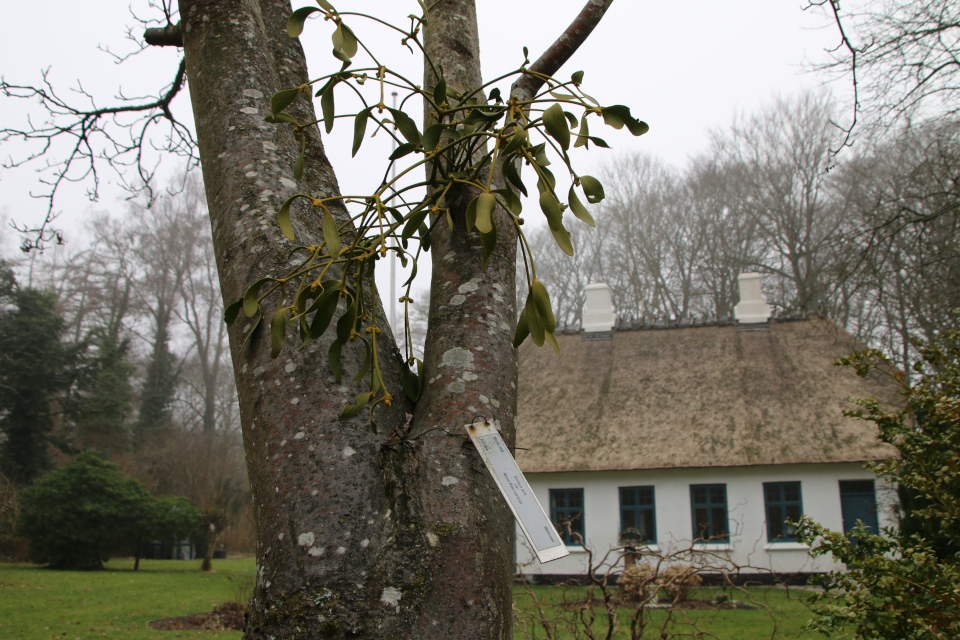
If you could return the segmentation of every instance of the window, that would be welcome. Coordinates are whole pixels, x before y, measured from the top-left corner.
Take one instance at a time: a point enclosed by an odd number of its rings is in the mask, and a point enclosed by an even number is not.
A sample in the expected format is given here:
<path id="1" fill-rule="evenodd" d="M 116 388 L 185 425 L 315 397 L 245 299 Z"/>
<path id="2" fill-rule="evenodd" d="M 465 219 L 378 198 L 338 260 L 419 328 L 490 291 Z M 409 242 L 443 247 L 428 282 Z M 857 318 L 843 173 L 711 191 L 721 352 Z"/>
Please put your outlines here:
<path id="1" fill-rule="evenodd" d="M 656 537 L 654 502 L 654 487 L 650 486 L 640 487 L 620 487 L 621 530 L 620 539 L 625 543 L 656 543 Z"/>
<path id="2" fill-rule="evenodd" d="M 550 489 L 550 512 L 551 520 L 566 545 L 580 545 L 585 534 L 584 527 L 584 512 L 583 489 Z M 579 537 L 572 535 L 579 533 Z"/>
<path id="3" fill-rule="evenodd" d="M 763 484 L 766 509 L 767 529 L 768 542 L 782 542 L 797 541 L 796 526 L 787 523 L 788 520 L 795 523 L 800 520 L 802 513 L 802 504 L 800 482 L 775 482 Z"/>
<path id="4" fill-rule="evenodd" d="M 727 516 L 726 484 L 713 484 L 711 485 L 690 485 L 693 526 L 693 536 L 695 541 L 715 543 L 727 543 L 729 535 Z"/>
<path id="5" fill-rule="evenodd" d="M 840 481 L 841 513 L 844 533 L 850 532 L 860 520 L 875 534 L 879 531 L 875 490 L 873 480 L 855 480 L 853 481 Z"/>

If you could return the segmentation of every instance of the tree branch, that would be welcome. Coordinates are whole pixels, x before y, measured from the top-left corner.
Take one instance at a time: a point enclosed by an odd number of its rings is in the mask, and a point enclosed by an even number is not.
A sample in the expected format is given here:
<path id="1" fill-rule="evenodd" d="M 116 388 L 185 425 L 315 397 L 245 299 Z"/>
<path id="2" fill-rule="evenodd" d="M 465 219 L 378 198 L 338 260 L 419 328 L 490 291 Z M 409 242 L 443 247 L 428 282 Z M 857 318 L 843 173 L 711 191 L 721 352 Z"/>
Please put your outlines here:
<path id="1" fill-rule="evenodd" d="M 149 28 L 144 31 L 144 40 L 148 45 L 159 46 L 170 46 L 183 47 L 181 23 L 169 24 L 164 27 L 156 28 Z"/>
<path id="2" fill-rule="evenodd" d="M 552 76 L 578 49 L 591 33 L 614 0 L 588 0 L 581 12 L 558 39 L 527 69 L 527 73 L 523 77 L 516 81 L 511 89 L 511 95 L 516 95 L 523 99 L 529 99 L 544 85 L 544 76 Z"/>
<path id="3" fill-rule="evenodd" d="M 25 128 L 0 127 L 0 143 L 16 140 L 39 145 L 39 149 L 29 151 L 19 159 L 9 158 L 2 163 L 3 168 L 19 167 L 47 157 L 58 140 L 71 140 L 71 147 L 63 160 L 47 161 L 46 168 L 53 175 L 39 180 L 48 189 L 35 197 L 47 200 L 47 213 L 38 227 L 11 224 L 16 231 L 31 235 L 20 244 L 23 251 L 43 249 L 49 241 L 63 241 L 60 232 L 49 227 L 58 214 L 55 210 L 55 197 L 63 183 L 82 181 L 92 177 L 93 184 L 88 193 L 92 201 L 98 198 L 99 177 L 97 160 L 105 161 L 117 171 L 125 188 L 131 191 L 147 190 L 156 168 L 146 156 L 153 150 L 169 151 L 188 158 L 189 163 L 196 164 L 195 145 L 191 131 L 172 114 L 171 103 L 185 85 L 185 65 L 182 58 L 173 81 L 154 100 L 108 107 L 98 107 L 91 95 L 80 86 L 75 91 L 91 103 L 89 108 L 77 107 L 58 95 L 44 73 L 42 87 L 11 84 L 0 78 L 0 94 L 9 98 L 38 99 L 49 116 L 43 124 L 37 125 L 29 120 Z M 161 146 L 149 145 L 151 126 L 164 122 L 170 127 Z M 138 181 L 133 185 L 123 177 L 123 167 L 134 166 Z M 119 135 L 110 126 L 129 130 L 129 138 Z M 132 120 L 123 117 L 129 115 L 136 117 Z"/>

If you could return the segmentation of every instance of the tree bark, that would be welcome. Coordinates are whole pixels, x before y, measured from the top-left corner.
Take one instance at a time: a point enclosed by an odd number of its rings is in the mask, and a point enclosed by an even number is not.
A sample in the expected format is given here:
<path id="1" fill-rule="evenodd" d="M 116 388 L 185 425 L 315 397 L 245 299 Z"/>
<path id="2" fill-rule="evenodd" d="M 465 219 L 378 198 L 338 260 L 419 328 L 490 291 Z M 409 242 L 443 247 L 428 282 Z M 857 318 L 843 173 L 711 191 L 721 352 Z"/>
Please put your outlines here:
<path id="1" fill-rule="evenodd" d="M 270 360 L 265 321 L 243 348 L 251 321 L 238 321 L 229 331 L 239 397 L 245 449 L 258 529 L 257 578 L 246 638 L 510 638 L 510 579 L 513 519 L 461 428 L 478 414 L 499 421 L 511 445 L 515 412 L 516 364 L 512 344 L 514 248 L 504 240 L 486 271 L 480 271 L 479 240 L 463 230 L 463 201 L 455 208 L 458 229 L 435 237 L 431 338 L 426 357 L 426 390 L 412 422 L 417 438 L 387 445 L 389 434 L 406 426 L 396 347 L 383 317 L 378 341 L 385 382 L 397 401 L 376 415 L 380 430 L 374 434 L 363 412 L 354 419 L 340 421 L 339 412 L 362 388 L 350 380 L 363 354 L 352 342 L 343 349 L 344 382 L 336 383 L 324 356 L 334 336 L 327 335 L 300 350 L 292 337 L 278 359 Z M 180 0 L 183 41 L 220 281 L 226 303 L 234 302 L 259 277 L 282 274 L 290 266 L 277 256 L 291 247 L 276 226 L 276 212 L 289 194 L 338 194 L 337 183 L 314 126 L 308 132 L 305 175 L 295 183 L 291 169 L 299 147 L 289 127 L 264 123 L 271 94 L 306 82 L 306 68 L 298 41 L 287 38 L 284 27 L 291 8 L 284 0 Z M 479 82 L 475 12 L 471 1 L 455 0 L 433 9 L 432 37 L 438 56 L 451 61 L 459 54 L 467 70 L 457 82 Z M 306 208 L 294 212 L 297 244 L 320 244 L 322 236 L 317 216 Z M 314 120 L 312 106 L 302 98 L 289 111 L 301 121 Z M 333 210 L 339 223 L 347 219 L 345 210 Z M 263 305 L 268 318 L 277 302 Z M 457 15 L 468 22 L 453 29 Z"/>

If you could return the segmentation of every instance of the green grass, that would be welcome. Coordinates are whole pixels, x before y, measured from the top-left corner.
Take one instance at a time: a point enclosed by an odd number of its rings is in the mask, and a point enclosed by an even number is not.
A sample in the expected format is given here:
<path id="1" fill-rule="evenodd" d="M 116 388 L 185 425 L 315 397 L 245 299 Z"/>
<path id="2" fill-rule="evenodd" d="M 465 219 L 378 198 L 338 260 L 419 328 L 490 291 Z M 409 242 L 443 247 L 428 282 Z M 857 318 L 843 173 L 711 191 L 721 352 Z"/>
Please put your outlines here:
<path id="1" fill-rule="evenodd" d="M 0 564 L 0 637 L 4 640 L 36 640 L 57 638 L 71 640 L 172 640 L 178 638 L 221 638 L 225 640 L 239 640 L 243 634 L 238 631 L 160 631 L 148 629 L 145 623 L 154 619 L 206 611 L 223 602 L 235 599 L 240 584 L 251 586 L 255 568 L 255 559 L 214 560 L 215 573 L 205 574 L 199 571 L 200 561 L 141 561 L 140 571 L 132 571 L 132 560 L 116 559 L 107 563 L 105 571 L 93 572 L 54 571 L 27 564 Z"/>
<path id="2" fill-rule="evenodd" d="M 157 631 L 146 628 L 148 620 L 201 612 L 238 597 L 238 592 L 251 587 L 255 569 L 254 558 L 213 561 L 217 573 L 205 574 L 199 571 L 199 561 L 142 561 L 140 571 L 132 571 L 132 560 L 112 560 L 101 572 L 74 572 L 54 571 L 27 564 L 0 564 L 0 637 L 4 640 L 45 640 L 49 639 L 86 640 L 171 640 L 180 638 L 241 640 L 241 631 Z M 800 599 L 804 592 L 777 589 L 753 588 L 749 596 L 770 608 L 753 610 L 694 610 L 649 612 L 649 624 L 645 637 L 660 637 L 659 629 L 666 624 L 671 633 L 690 634 L 699 629 L 720 640 L 817 639 L 825 637 L 802 629 L 809 615 Z M 586 601 L 586 588 L 532 587 L 534 596 L 545 605 L 549 617 L 571 618 L 576 610 L 563 602 Z M 525 618 L 533 611 L 532 598 L 519 586 L 514 589 L 515 609 Z M 618 638 L 629 638 L 629 621 L 633 611 L 623 608 L 618 611 L 621 627 Z M 720 591 L 716 589 L 695 590 L 693 598 L 712 599 Z M 519 625 L 514 632 L 518 640 L 529 637 Z M 733 599 L 745 600 L 744 593 L 732 592 Z M 603 621 L 598 619 L 593 628 L 600 630 Z M 557 637 L 563 639 L 574 636 L 561 633 Z M 599 618 L 603 608 L 598 606 L 596 612 Z M 537 638 L 543 638 L 542 630 L 538 630 Z"/>
<path id="3" fill-rule="evenodd" d="M 745 601 L 755 606 L 755 610 L 734 609 L 676 610 L 651 610 L 644 613 L 647 624 L 643 638 L 660 638 L 662 629 L 667 637 L 692 638 L 701 637 L 722 640 L 763 640 L 778 639 L 803 640 L 826 639 L 821 633 L 805 630 L 804 626 L 810 615 L 802 600 L 806 592 L 794 589 L 789 591 L 779 588 L 753 587 L 747 593 L 731 589 L 725 592 L 733 600 Z M 520 624 L 515 625 L 514 637 L 519 640 L 545 637 L 542 626 L 531 621 L 531 616 L 537 616 L 534 598 L 540 602 L 552 623 L 557 638 L 564 639 L 578 637 L 569 631 L 569 621 L 576 617 L 577 606 L 571 604 L 588 602 L 586 587 L 563 587 L 533 586 L 531 595 L 522 587 L 514 587 L 514 605 L 520 619 L 528 621 L 526 625 Z M 629 639 L 631 619 L 636 612 L 636 608 L 621 608 L 617 610 L 619 625 L 616 638 Z M 602 638 L 607 627 L 602 602 L 597 602 L 594 608 L 596 619 L 593 625 L 594 632 Z M 709 600 L 715 598 L 722 590 L 715 588 L 703 588 L 692 591 L 691 598 Z M 593 597 L 601 597 L 598 590 Z"/>

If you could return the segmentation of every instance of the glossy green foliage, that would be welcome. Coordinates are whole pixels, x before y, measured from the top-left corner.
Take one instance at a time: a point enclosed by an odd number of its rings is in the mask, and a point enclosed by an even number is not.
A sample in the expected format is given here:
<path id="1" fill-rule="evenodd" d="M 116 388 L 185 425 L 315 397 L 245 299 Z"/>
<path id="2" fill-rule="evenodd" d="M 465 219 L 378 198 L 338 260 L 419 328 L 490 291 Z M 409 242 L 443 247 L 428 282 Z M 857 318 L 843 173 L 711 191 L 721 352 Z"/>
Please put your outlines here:
<path id="1" fill-rule="evenodd" d="M 102 459 L 92 452 L 86 451 L 65 466 L 49 472 L 24 491 L 21 497 L 22 508 L 18 525 L 18 534 L 28 539 L 31 558 L 35 561 L 60 569 L 92 570 L 102 568 L 102 562 L 114 555 L 135 555 L 138 546 L 153 537 L 192 535 L 197 533 L 200 512 L 183 499 L 155 500 L 141 483 L 120 471 L 117 465 Z"/>
<path id="2" fill-rule="evenodd" d="M 857 401 L 859 408 L 846 414 L 876 423 L 880 439 L 896 448 L 899 455 L 883 462 L 867 464 L 874 472 L 912 494 L 912 509 L 906 516 L 915 523 L 911 527 L 872 532 L 858 528 L 846 534 L 830 531 L 807 519 L 800 528 L 800 540 L 812 545 L 813 556 L 832 554 L 834 559 L 846 564 L 848 571 L 827 573 L 820 581 L 823 590 L 812 595 L 813 627 L 826 633 L 848 628 L 856 638 L 892 640 L 938 640 L 960 636 L 960 450 L 960 330 L 945 331 L 936 342 L 916 345 L 923 359 L 915 365 L 916 381 L 911 385 L 879 351 L 870 350 L 856 354 L 837 363 L 853 367 L 863 376 L 885 372 L 902 382 L 906 406 L 893 412 L 871 399 Z"/>
<path id="3" fill-rule="evenodd" d="M 532 98 L 505 97 L 491 84 L 463 89 L 452 87 L 430 58 L 425 61 L 436 83 L 423 87 L 377 62 L 390 58 L 373 51 L 380 41 L 363 39 L 363 14 L 341 14 L 327 1 L 293 11 L 287 26 L 288 36 L 300 36 L 310 15 L 323 15 L 313 23 L 330 29 L 336 70 L 311 82 L 320 101 L 324 131 L 352 123 L 352 156 L 364 153 L 363 144 L 369 135 L 388 135 L 397 143 L 386 172 L 372 192 L 362 197 L 295 195 L 283 203 L 276 220 L 300 261 L 287 275 L 252 284 L 241 301 L 229 306 L 224 319 L 235 322 L 240 308 L 258 324 L 264 312 L 270 314 L 271 356 L 278 357 L 286 342 L 287 329 L 298 327 L 302 346 L 323 335 L 336 308 L 343 313 L 336 322 L 337 339 L 327 353 L 333 373 L 340 379 L 342 347 L 361 339 L 368 359 L 357 375 L 367 381 L 367 390 L 344 410 L 343 417 L 353 416 L 370 403 L 388 403 L 392 397 L 382 384 L 377 356 L 377 315 L 371 305 L 374 264 L 391 252 L 416 272 L 417 260 L 429 249 L 431 228 L 440 223 L 456 228 L 449 203 L 469 194 L 470 202 L 462 228 L 480 236 L 484 269 L 504 233 L 518 237 L 532 285 L 526 311 L 526 329 L 539 346 L 548 340 L 556 349 L 555 324 L 545 287 L 536 278 L 535 262 L 521 228 L 523 204 L 518 194 L 532 195 L 535 181 L 539 205 L 558 244 L 568 254 L 573 255 L 567 211 L 588 224 L 595 224 L 577 189 L 588 205 L 603 200 L 603 187 L 594 177 L 578 175 L 567 152 L 571 147 L 608 146 L 590 134 L 588 119 L 639 135 L 648 129 L 622 105 L 603 107 L 580 89 L 584 73 L 576 72 L 568 82 L 544 77 L 545 89 Z M 277 92 L 271 99 L 269 122 L 292 127 L 299 137 L 306 126 L 284 111 L 309 89 L 306 85 Z M 322 245 L 297 246 L 296 220 L 320 217 Z M 419 363 L 409 351 L 402 376 L 405 394 L 415 399 L 420 393 Z M 420 38 L 425 16 L 412 16 L 409 27 L 390 26 L 408 47 L 423 49 Z M 559 159 L 574 186 L 562 199 L 549 166 Z M 355 112 L 337 112 L 335 92 L 357 96 L 362 104 Z M 403 106 L 425 104 L 429 123 L 423 131 Z M 395 90 L 400 96 L 399 107 L 387 107 L 382 97 Z M 302 148 L 292 170 L 297 180 L 305 171 Z M 521 67 L 498 78 L 523 77 L 528 60 Z M 426 174 L 422 181 L 410 183 L 414 170 Z M 494 186 L 501 171 L 509 187 Z M 260 308 L 267 298 L 275 300 L 268 311 Z M 410 280 L 401 302 L 409 301 Z M 526 182 L 520 171 L 528 166 Z"/>

